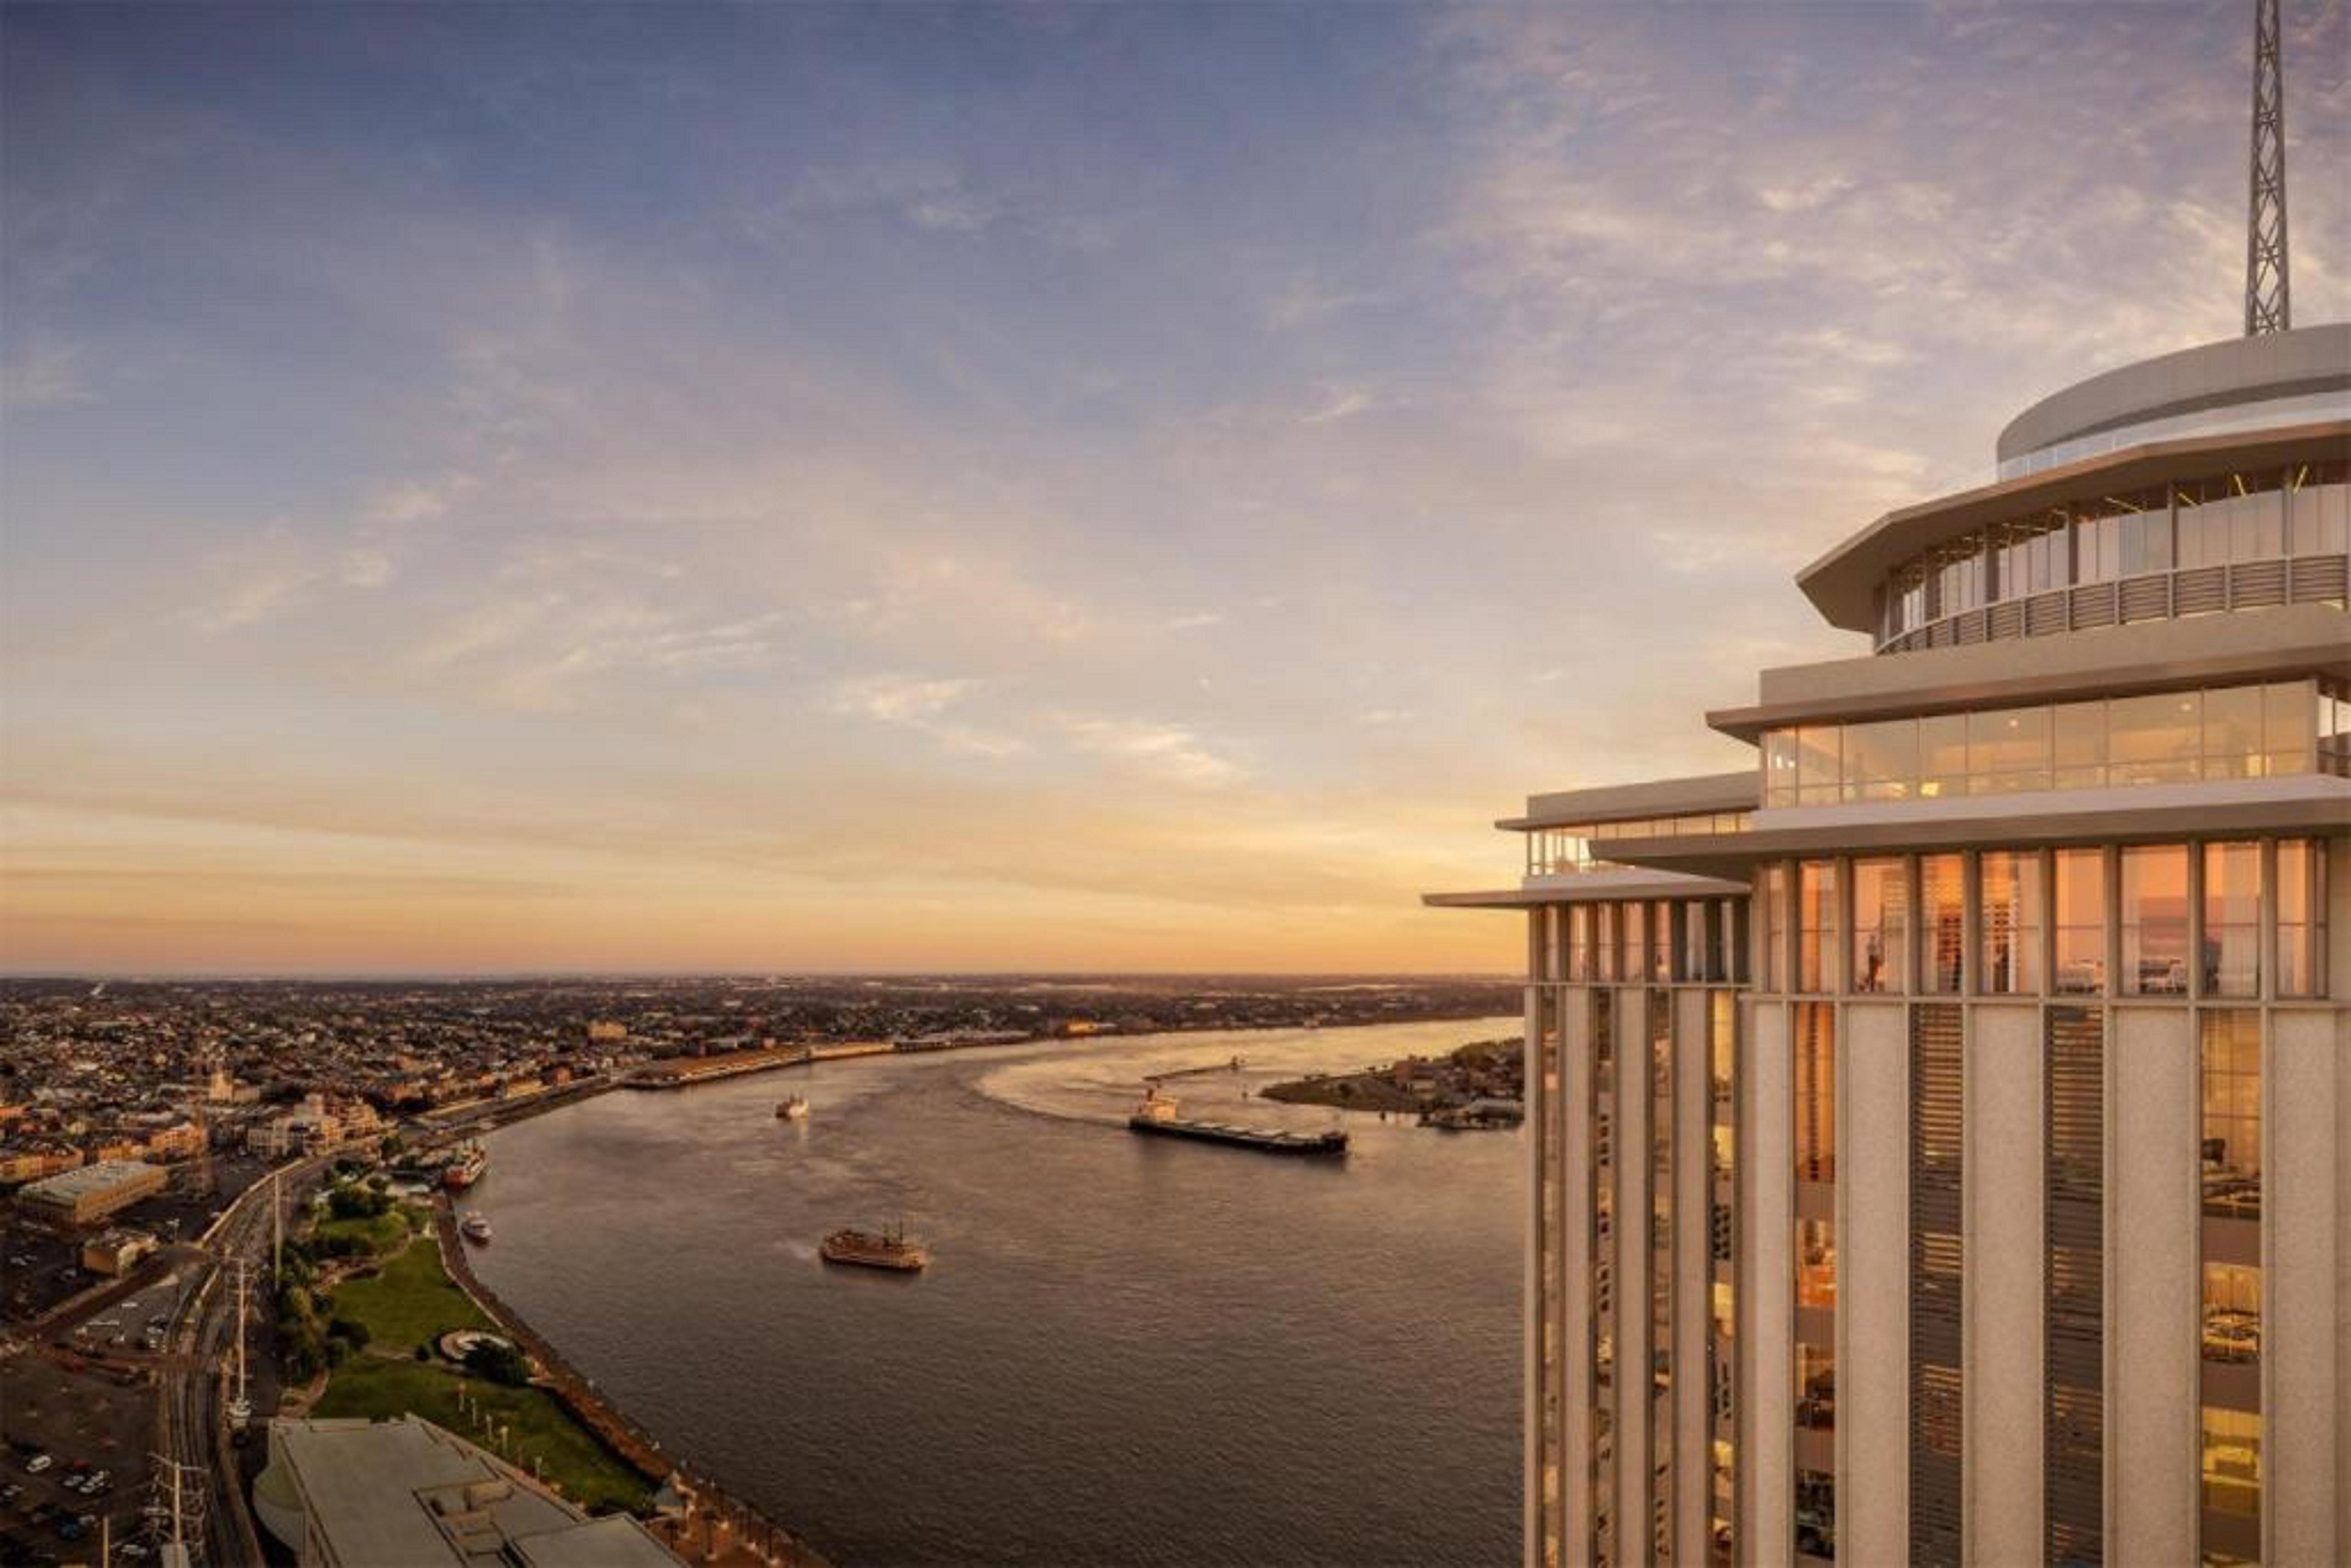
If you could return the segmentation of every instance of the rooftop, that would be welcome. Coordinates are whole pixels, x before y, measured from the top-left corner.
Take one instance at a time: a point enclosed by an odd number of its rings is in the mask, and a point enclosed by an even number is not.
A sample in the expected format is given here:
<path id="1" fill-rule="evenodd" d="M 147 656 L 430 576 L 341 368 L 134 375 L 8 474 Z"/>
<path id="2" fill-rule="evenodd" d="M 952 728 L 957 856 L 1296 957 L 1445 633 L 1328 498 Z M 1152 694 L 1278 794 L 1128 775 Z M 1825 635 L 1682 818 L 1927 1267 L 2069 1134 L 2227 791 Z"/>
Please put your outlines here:
<path id="1" fill-rule="evenodd" d="M 397 1420 L 280 1420 L 271 1423 L 271 1471 L 256 1486 L 270 1500 L 297 1501 L 336 1568 L 433 1568 L 436 1564 L 500 1568 L 517 1561 L 539 1568 L 557 1563 L 591 1568 L 675 1568 L 676 1559 L 625 1515 L 593 1521 L 468 1442 L 410 1415 Z"/>
<path id="2" fill-rule="evenodd" d="M 136 1161 L 104 1161 L 73 1169 L 28 1184 L 22 1191 L 25 1196 L 69 1203 L 110 1190 L 125 1182 L 164 1174 L 161 1167 Z"/>

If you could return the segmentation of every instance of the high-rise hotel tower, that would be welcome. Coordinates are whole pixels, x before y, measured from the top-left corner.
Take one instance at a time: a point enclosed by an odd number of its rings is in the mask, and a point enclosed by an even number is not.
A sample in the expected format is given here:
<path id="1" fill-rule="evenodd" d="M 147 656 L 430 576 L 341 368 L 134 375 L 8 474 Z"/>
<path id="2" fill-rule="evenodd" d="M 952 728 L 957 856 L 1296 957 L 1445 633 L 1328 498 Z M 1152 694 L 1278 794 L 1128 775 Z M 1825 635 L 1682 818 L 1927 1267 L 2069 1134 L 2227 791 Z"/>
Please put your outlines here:
<path id="1" fill-rule="evenodd" d="M 1886 514 L 1801 572 L 1797 583 L 1827 622 L 1870 640 L 1869 655 L 1761 673 L 1758 700 L 1706 716 L 1758 754 L 1741 772 L 1534 796 L 1504 827 L 1526 841 L 1519 888 L 1430 899 L 1528 915 L 1527 1557 L 1530 1563 L 2167 1564 L 2351 1563 L 2351 327 L 2327 326 L 2217 342 L 2095 376 L 2028 409 L 2000 435 L 1996 480 Z"/>

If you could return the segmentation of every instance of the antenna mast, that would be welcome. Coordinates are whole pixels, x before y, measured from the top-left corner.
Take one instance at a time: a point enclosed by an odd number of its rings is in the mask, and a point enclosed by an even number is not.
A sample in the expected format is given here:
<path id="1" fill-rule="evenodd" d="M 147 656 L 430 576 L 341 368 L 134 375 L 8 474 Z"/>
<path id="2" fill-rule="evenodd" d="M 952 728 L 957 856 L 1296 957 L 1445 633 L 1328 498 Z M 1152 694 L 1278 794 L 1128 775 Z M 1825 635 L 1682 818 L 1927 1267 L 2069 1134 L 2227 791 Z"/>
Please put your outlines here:
<path id="1" fill-rule="evenodd" d="M 2279 0 L 2255 0 L 2256 23 L 2253 68 L 2245 323 L 2247 337 L 2290 329 L 2290 292 Z"/>

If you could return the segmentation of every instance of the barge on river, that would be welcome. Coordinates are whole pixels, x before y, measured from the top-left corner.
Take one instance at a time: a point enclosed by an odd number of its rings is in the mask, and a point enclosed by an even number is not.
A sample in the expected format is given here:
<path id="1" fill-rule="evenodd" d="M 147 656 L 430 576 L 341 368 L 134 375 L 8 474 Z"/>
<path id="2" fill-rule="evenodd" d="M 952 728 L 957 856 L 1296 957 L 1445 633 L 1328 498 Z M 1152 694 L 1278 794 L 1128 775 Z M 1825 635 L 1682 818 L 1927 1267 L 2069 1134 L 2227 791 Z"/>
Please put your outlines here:
<path id="1" fill-rule="evenodd" d="M 1348 1145 L 1348 1135 L 1343 1130 L 1302 1133 L 1186 1120 L 1178 1115 L 1176 1103 L 1151 1087 L 1127 1124 L 1136 1133 L 1191 1139 L 1279 1154 L 1331 1156 L 1344 1155 Z"/>

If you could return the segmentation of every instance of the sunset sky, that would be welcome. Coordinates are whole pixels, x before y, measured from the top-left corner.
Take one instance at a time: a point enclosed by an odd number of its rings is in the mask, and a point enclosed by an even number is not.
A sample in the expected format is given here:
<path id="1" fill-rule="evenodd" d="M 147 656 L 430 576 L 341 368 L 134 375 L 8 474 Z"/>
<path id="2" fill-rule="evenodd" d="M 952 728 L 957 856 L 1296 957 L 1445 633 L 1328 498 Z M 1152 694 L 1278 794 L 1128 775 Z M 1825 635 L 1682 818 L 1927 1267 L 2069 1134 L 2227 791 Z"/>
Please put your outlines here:
<path id="1" fill-rule="evenodd" d="M 2090 371 L 2239 329 L 2251 5 L 1454 7 L 45 6 L 0 8 L 0 968 L 37 972 L 993 969 L 1510 969 L 1514 921 L 1418 908 L 1419 892 L 1513 881 L 1518 845 L 1489 826 L 1530 791 L 1746 764 L 1698 715 L 1751 698 L 1756 667 L 1866 650 L 1813 622 L 1792 572 L 1876 513 L 1978 472 L 2011 413 Z M 2340 1 L 2287 0 L 2295 319 L 2343 318 L 2351 34 Z"/>

